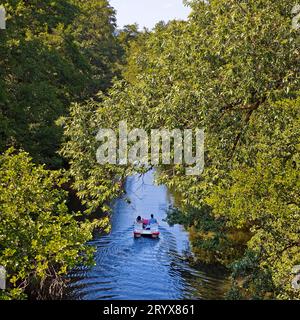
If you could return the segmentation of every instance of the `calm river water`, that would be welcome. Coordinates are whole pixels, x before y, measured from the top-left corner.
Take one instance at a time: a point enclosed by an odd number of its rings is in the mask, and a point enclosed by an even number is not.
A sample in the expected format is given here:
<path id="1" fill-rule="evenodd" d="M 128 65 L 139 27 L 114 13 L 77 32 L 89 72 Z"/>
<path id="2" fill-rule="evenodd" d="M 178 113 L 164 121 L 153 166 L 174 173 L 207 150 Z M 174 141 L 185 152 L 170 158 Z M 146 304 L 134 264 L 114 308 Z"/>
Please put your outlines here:
<path id="1" fill-rule="evenodd" d="M 125 300 L 196 299 L 223 299 L 224 285 L 226 281 L 224 275 L 213 268 L 197 269 L 193 268 L 188 261 L 187 257 L 191 256 L 188 234 L 181 225 L 170 226 L 165 222 L 166 212 L 173 200 L 166 187 L 153 185 L 153 171 L 143 176 L 134 176 L 127 179 L 126 186 L 126 195 L 116 201 L 113 208 L 112 229 L 109 235 L 97 237 L 90 243 L 98 248 L 95 255 L 96 266 L 89 268 L 78 268 L 71 273 L 70 294 L 69 298 L 73 299 L 94 300 L 103 300 L 108 299 Z M 133 239 L 133 223 L 138 215 L 148 218 L 152 212 L 160 223 L 160 239 L 143 238 Z M 125 200 L 130 198 L 130 203 Z"/>

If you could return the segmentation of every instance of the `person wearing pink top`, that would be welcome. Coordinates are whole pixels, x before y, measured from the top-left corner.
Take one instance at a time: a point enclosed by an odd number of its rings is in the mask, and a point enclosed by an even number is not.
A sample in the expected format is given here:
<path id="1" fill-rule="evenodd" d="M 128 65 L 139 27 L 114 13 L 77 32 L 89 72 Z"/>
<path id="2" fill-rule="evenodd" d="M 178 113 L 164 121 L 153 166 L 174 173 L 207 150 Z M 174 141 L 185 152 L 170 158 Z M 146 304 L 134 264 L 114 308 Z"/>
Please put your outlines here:
<path id="1" fill-rule="evenodd" d="M 147 227 L 149 224 L 149 219 L 145 219 L 143 218 L 142 220 L 144 228 L 148 228 Z"/>

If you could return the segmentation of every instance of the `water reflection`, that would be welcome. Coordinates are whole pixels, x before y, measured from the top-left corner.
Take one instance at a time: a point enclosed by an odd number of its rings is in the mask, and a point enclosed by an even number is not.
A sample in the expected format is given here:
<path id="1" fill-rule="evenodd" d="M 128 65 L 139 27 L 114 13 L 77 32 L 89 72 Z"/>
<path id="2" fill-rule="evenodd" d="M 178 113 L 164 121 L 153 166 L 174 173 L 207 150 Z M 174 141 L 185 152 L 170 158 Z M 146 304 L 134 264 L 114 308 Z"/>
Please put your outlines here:
<path id="1" fill-rule="evenodd" d="M 153 181 L 153 172 L 149 173 L 143 176 L 133 176 L 128 179 L 126 185 L 126 196 L 116 201 L 114 205 L 114 212 L 112 222 L 112 230 L 109 235 L 96 238 L 90 243 L 98 248 L 95 256 L 96 266 L 92 268 L 78 268 L 70 274 L 72 281 L 70 285 L 71 297 L 75 299 L 93 300 L 116 299 L 120 300 L 127 299 L 133 300 L 178 299 L 219 299 L 223 297 L 224 276 L 217 273 L 193 269 L 187 261 L 186 256 L 190 252 L 188 235 L 181 226 L 177 225 L 171 227 L 162 220 L 166 218 L 166 210 L 172 202 L 172 198 L 164 186 L 154 186 Z M 160 223 L 160 230 L 161 234 L 159 239 L 143 238 L 133 239 L 133 222 L 137 216 L 149 217 L 152 212 Z M 130 203 L 125 199 L 130 198 Z"/>

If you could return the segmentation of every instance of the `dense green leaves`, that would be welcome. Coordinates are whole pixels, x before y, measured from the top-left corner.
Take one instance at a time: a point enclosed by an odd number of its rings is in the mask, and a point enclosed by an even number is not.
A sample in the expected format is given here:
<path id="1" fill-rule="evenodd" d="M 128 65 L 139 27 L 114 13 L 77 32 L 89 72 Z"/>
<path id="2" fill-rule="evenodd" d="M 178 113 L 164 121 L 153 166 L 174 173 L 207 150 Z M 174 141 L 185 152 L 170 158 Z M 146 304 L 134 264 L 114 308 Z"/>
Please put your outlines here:
<path id="1" fill-rule="evenodd" d="M 106 0 L 84 1 L 67 0 L 59 1 L 3 1 L 7 12 L 7 30 L 1 30 L 0 37 L 0 70 L 1 74 L 0 93 L 1 151 L 8 145 L 12 145 L 23 148 L 33 156 L 34 160 L 55 168 L 62 166 L 62 159 L 55 153 L 58 152 L 62 130 L 54 124 L 60 116 L 68 114 L 68 108 L 71 102 L 78 101 L 88 98 L 101 90 L 106 90 L 110 85 L 110 81 L 116 74 L 116 62 L 119 52 L 115 31 L 115 22 L 114 11 Z"/>
<path id="2" fill-rule="evenodd" d="M 190 229 L 194 250 L 201 259 L 207 262 L 217 261 L 227 265 L 245 266 L 249 261 L 249 269 L 257 276 L 248 278 L 247 286 L 236 287 L 235 296 L 251 298 L 267 297 L 290 298 L 299 298 L 299 294 L 291 288 L 291 269 L 294 264 L 300 263 L 299 236 L 299 125 L 299 52 L 298 31 L 292 29 L 291 4 L 274 0 L 244 1 L 226 0 L 190 1 L 193 11 L 188 22 L 173 21 L 165 25 L 159 23 L 153 32 L 145 32 L 134 41 L 129 52 L 127 68 L 123 73 L 125 81 L 117 82 L 104 100 L 98 103 L 98 125 L 116 129 L 121 119 L 126 119 L 130 127 L 144 128 L 149 131 L 154 128 L 205 128 L 206 136 L 205 156 L 206 164 L 204 175 L 197 177 L 184 176 L 184 166 L 159 166 L 159 180 L 180 195 L 179 206 L 181 210 L 170 218 L 183 222 Z M 237 271 L 232 276 L 239 277 Z M 236 271 L 244 267 L 235 267 Z"/>
<path id="3" fill-rule="evenodd" d="M 34 165 L 26 153 L 22 152 L 17 154 L 10 149 L 0 157 L 0 260 L 0 265 L 6 267 L 8 275 L 7 281 L 8 287 L 7 291 L 1 292 L 0 297 L 6 299 L 22 297 L 24 292 L 40 298 L 50 295 L 54 297 L 60 295 L 63 283 L 62 277 L 71 268 L 80 263 L 91 263 L 92 248 L 85 243 L 92 238 L 92 231 L 97 226 L 105 227 L 105 221 L 97 222 L 80 222 L 76 221 L 79 214 L 69 214 L 66 202 L 67 193 L 61 190 L 62 184 L 66 182 L 62 172 L 56 171 L 47 171 L 41 166 Z"/>
<path id="4" fill-rule="evenodd" d="M 122 183 L 124 180 L 126 168 L 119 167 L 111 165 L 101 165 L 97 163 L 96 156 L 97 147 L 101 144 L 96 141 L 96 136 L 100 128 L 99 125 L 101 122 L 99 118 L 103 120 L 101 116 L 101 110 L 97 112 L 97 104 L 92 100 L 82 104 L 73 104 L 70 109 L 70 116 L 59 119 L 59 124 L 64 127 L 64 135 L 66 140 L 61 149 L 61 153 L 69 162 L 69 168 L 68 173 L 73 181 L 72 188 L 77 191 L 77 195 L 86 209 L 86 213 L 92 213 L 101 208 L 105 213 L 110 211 L 108 206 L 109 202 L 121 193 L 122 189 Z M 100 95 L 98 98 L 101 99 Z"/>
<path id="5" fill-rule="evenodd" d="M 299 292 L 292 289 L 292 267 L 300 262 L 299 237 L 300 199 L 299 170 L 299 114 L 300 110 L 299 89 L 299 31 L 292 28 L 292 4 L 286 1 L 268 0 L 239 1 L 235 0 L 188 1 L 193 10 L 188 21 L 172 21 L 167 24 L 159 23 L 153 31 L 138 32 L 136 26 L 127 26 L 123 31 L 115 32 L 114 12 L 105 0 L 91 1 L 5 1 L 8 14 L 8 31 L 0 34 L 0 72 L 0 120 L 1 148 L 11 145 L 22 146 L 38 160 L 54 166 L 60 165 L 61 160 L 55 153 L 60 145 L 61 129 L 65 133 L 60 153 L 68 162 L 68 173 L 72 186 L 90 214 L 100 207 L 107 213 L 109 202 L 120 193 L 122 180 L 137 168 L 98 165 L 96 161 L 97 142 L 95 137 L 99 128 L 117 129 L 120 120 L 127 120 L 128 128 L 142 128 L 148 131 L 160 128 L 205 128 L 205 172 L 199 177 L 185 176 L 184 165 L 158 166 L 158 182 L 166 184 L 176 195 L 176 208 L 169 215 L 170 222 L 184 224 L 190 231 L 193 248 L 198 259 L 208 263 L 219 262 L 231 268 L 233 285 L 227 297 L 234 298 L 300 298 Z M 60 183 L 60 173 L 33 166 L 24 153 L 16 156 L 10 153 L 3 155 L 1 164 L 5 169 L 1 176 L 3 216 L 8 222 L 1 226 L 6 244 L 2 247 L 0 263 L 7 265 L 11 273 L 12 286 L 32 277 L 45 277 L 45 270 L 58 258 L 58 273 L 64 265 L 72 266 L 79 251 L 84 250 L 83 242 L 90 237 L 89 224 L 79 238 L 78 232 L 84 225 L 78 224 L 66 210 L 63 191 L 57 187 Z M 10 241 L 16 241 L 10 232 L 15 223 L 20 223 L 20 236 L 28 253 L 11 251 Z M 40 221 L 47 241 L 42 251 L 39 246 L 40 236 L 34 244 L 27 237 L 36 239 L 40 232 L 36 224 Z M 52 232 L 58 243 L 54 245 L 48 230 Z M 32 179 L 38 187 L 33 189 L 28 181 Z M 115 75 L 124 77 L 120 80 L 111 81 Z M 23 224 L 29 225 L 27 235 Z M 69 233 L 65 241 L 64 230 Z M 50 7 L 51 14 L 45 14 Z"/>
<path id="6" fill-rule="evenodd" d="M 107 216 L 103 214 L 96 222 L 86 221 L 82 214 L 70 212 L 67 206 L 68 195 L 65 191 L 71 184 L 67 177 L 76 173 L 75 185 L 80 189 L 78 195 L 84 205 L 86 204 L 85 188 L 99 187 L 90 197 L 101 200 L 86 205 L 90 211 L 96 211 L 105 200 L 110 200 L 120 185 L 112 183 L 111 176 L 104 173 L 100 176 L 93 172 L 88 173 L 93 179 L 86 178 L 83 164 L 79 171 L 48 171 L 42 166 L 32 164 L 41 163 L 52 169 L 69 166 L 58 153 L 60 147 L 63 128 L 55 122 L 61 117 L 70 115 L 70 103 L 78 103 L 93 96 L 100 90 L 104 92 L 110 87 L 112 79 L 121 73 L 119 60 L 124 53 L 116 35 L 115 12 L 106 0 L 53 0 L 39 1 L 9 0 L 2 1 L 7 13 L 7 30 L 0 30 L 0 149 L 3 153 L 0 157 L 0 264 L 6 267 L 8 272 L 8 290 L 0 292 L 0 299 L 23 298 L 27 295 L 32 298 L 59 297 L 64 283 L 63 277 L 74 265 L 91 263 L 93 249 L 85 244 L 92 238 L 92 231 L 96 226 L 100 231 L 109 230 L 109 222 Z M 27 152 L 4 151 L 11 146 L 23 149 Z M 87 127 L 89 119 L 85 118 Z M 90 159 L 86 158 L 87 165 Z"/>

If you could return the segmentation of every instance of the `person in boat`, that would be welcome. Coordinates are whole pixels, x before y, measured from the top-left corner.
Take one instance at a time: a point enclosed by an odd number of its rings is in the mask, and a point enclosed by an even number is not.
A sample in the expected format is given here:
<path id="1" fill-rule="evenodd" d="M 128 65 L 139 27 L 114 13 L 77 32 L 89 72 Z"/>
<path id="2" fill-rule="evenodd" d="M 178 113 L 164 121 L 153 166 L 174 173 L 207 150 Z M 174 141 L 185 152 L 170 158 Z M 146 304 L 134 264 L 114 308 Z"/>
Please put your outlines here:
<path id="1" fill-rule="evenodd" d="M 143 224 L 143 222 L 141 216 L 138 216 L 136 220 L 136 223 L 139 224 Z"/>
<path id="2" fill-rule="evenodd" d="M 151 214 L 151 218 L 149 220 L 149 225 L 154 224 L 158 224 L 158 223 L 157 219 L 155 219 L 153 214 Z"/>
<path id="3" fill-rule="evenodd" d="M 149 225 L 149 219 L 144 219 L 143 217 L 142 221 L 144 230 L 145 228 L 146 230 Z"/>

